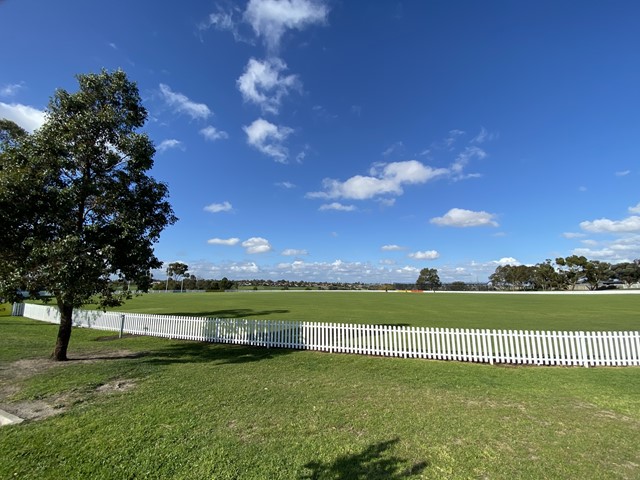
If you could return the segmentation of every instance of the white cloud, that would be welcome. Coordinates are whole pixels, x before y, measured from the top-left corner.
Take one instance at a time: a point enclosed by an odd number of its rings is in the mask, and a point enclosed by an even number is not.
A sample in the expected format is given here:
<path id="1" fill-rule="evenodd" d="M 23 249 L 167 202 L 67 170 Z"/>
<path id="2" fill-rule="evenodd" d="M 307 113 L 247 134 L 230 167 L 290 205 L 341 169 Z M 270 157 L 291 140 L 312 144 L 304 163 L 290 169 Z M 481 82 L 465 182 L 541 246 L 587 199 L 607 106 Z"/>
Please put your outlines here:
<path id="1" fill-rule="evenodd" d="M 582 244 L 589 247 L 594 247 L 599 245 L 599 242 L 595 241 L 597 240 L 590 239 L 586 239 L 581 241 Z"/>
<path id="2" fill-rule="evenodd" d="M 598 260 L 613 263 L 629 262 L 640 257 L 640 234 L 629 234 L 627 233 L 616 239 L 600 242 L 589 248 L 578 248 L 573 250 L 571 254 L 582 255 L 593 260 Z"/>
<path id="3" fill-rule="evenodd" d="M 304 256 L 308 255 L 308 254 L 307 250 L 301 249 L 285 249 L 281 254 L 281 255 L 286 256 Z"/>
<path id="4" fill-rule="evenodd" d="M 233 264 L 228 267 L 231 272 L 236 273 L 244 274 L 251 273 L 258 273 L 260 270 L 259 266 L 253 262 L 248 262 L 241 264 Z"/>
<path id="5" fill-rule="evenodd" d="M 490 262 L 491 263 L 497 266 L 516 265 L 520 265 L 520 262 L 516 259 L 512 257 L 504 257 L 500 259 Z"/>
<path id="6" fill-rule="evenodd" d="M 585 221 L 580 223 L 580 227 L 584 230 L 595 233 L 623 233 L 640 232 L 640 216 L 631 216 L 622 220 L 616 221 L 604 218 L 591 221 Z"/>
<path id="7" fill-rule="evenodd" d="M 471 140 L 471 143 L 474 143 L 481 144 L 487 141 L 490 141 L 496 138 L 498 135 L 493 133 L 489 133 L 484 127 L 481 127 L 481 130 L 478 135 Z"/>
<path id="8" fill-rule="evenodd" d="M 5 118 L 14 122 L 26 130 L 31 133 L 42 126 L 45 121 L 45 112 L 29 106 L 15 103 L 9 104 L 0 101 L 0 118 Z"/>
<path id="9" fill-rule="evenodd" d="M 286 31 L 293 29 L 301 30 L 310 25 L 325 23 L 329 11 L 328 7 L 319 1 L 305 0 L 250 0 L 244 13 L 244 18 L 252 27 L 256 35 L 263 39 L 269 52 L 273 53 L 278 50 L 281 40 Z"/>
<path id="10" fill-rule="evenodd" d="M 286 181 L 282 182 L 280 182 L 275 184 L 276 186 L 287 189 L 291 189 L 296 188 L 296 185 L 290 182 Z"/>
<path id="11" fill-rule="evenodd" d="M 465 149 L 457 155 L 456 159 L 450 168 L 453 175 L 456 180 L 479 176 L 479 174 L 463 174 L 463 172 L 470 160 L 475 158 L 482 159 L 486 158 L 487 154 L 484 150 L 476 146 L 465 147 Z"/>
<path id="12" fill-rule="evenodd" d="M 615 172 L 615 175 L 618 176 L 626 176 L 630 174 L 632 172 L 629 170 L 625 170 L 623 171 L 619 171 Z"/>
<path id="13" fill-rule="evenodd" d="M 246 249 L 246 253 L 251 254 L 257 254 L 269 252 L 272 250 L 272 246 L 270 245 L 269 241 L 261 237 L 252 237 L 242 243 L 242 246 Z"/>
<path id="14" fill-rule="evenodd" d="M 228 132 L 218 130 L 210 125 L 200 130 L 200 134 L 202 134 L 206 140 L 215 141 L 221 139 L 225 139 L 229 138 Z"/>
<path id="15" fill-rule="evenodd" d="M 429 250 L 431 251 L 419 251 L 411 253 L 408 254 L 409 257 L 415 260 L 432 260 L 436 259 L 440 257 L 440 255 L 437 251 L 433 250 Z"/>
<path id="16" fill-rule="evenodd" d="M 286 269 L 294 271 L 297 270 L 301 269 L 305 267 L 305 262 L 301 260 L 297 260 L 290 263 L 283 262 L 278 264 L 277 267 L 279 269 Z"/>
<path id="17" fill-rule="evenodd" d="M 372 198 L 381 195 L 402 195 L 404 184 L 420 184 L 449 173 L 449 169 L 434 169 L 415 160 L 375 165 L 371 170 L 371 176 L 356 175 L 343 182 L 333 179 L 327 179 L 323 180 L 324 191 L 307 193 L 307 198 L 323 198 L 327 199 L 340 198 L 363 200 Z"/>
<path id="18" fill-rule="evenodd" d="M 465 135 L 466 133 L 467 132 L 461 130 L 455 129 L 449 131 L 448 137 L 443 140 L 443 143 L 446 148 L 452 148 L 455 143 L 459 137 Z"/>
<path id="19" fill-rule="evenodd" d="M 392 244 L 390 245 L 383 245 L 381 248 L 381 250 L 386 251 L 401 251 L 405 249 L 406 248 L 398 245 Z"/>
<path id="20" fill-rule="evenodd" d="M 193 102 L 186 96 L 181 93 L 175 92 L 166 84 L 160 84 L 159 86 L 162 97 L 167 104 L 176 112 L 185 114 L 189 116 L 193 119 L 205 119 L 212 115 L 212 111 L 205 104 Z"/>
<path id="21" fill-rule="evenodd" d="M 164 140 L 158 145 L 157 149 L 159 153 L 163 153 L 166 151 L 170 149 L 177 148 L 182 148 L 182 142 L 176 139 L 168 139 Z"/>
<path id="22" fill-rule="evenodd" d="M 397 266 L 393 260 L 382 260 L 374 264 L 367 262 L 353 262 L 346 260 L 338 260 L 327 262 L 309 262 L 294 258 L 289 262 L 284 262 L 273 265 L 264 265 L 253 262 L 224 262 L 215 264 L 207 261 L 188 261 L 191 272 L 200 277 L 209 278 L 227 277 L 234 280 L 261 278 L 318 281 L 361 282 L 370 283 L 414 283 L 421 269 L 413 265 Z M 464 264 L 452 265 L 438 265 L 438 273 L 443 282 L 462 280 L 466 282 L 487 281 L 489 275 L 493 273 L 498 265 L 520 265 L 518 261 L 510 256 L 493 261 L 481 262 L 472 261 Z M 159 277 L 165 274 L 163 270 L 154 271 Z M 636 247 L 640 245 L 640 235 L 635 240 Z M 607 246 L 606 250 L 613 254 L 613 248 Z M 590 259 L 594 256 L 585 255 Z"/>
<path id="23" fill-rule="evenodd" d="M 205 30 L 212 27 L 220 31 L 226 31 L 231 32 L 235 40 L 252 44 L 254 43 L 243 36 L 240 32 L 240 28 L 242 12 L 236 7 L 226 11 L 218 7 L 218 11 L 210 14 L 207 18 L 208 19 L 197 27 L 201 30 Z"/>
<path id="24" fill-rule="evenodd" d="M 215 245 L 233 246 L 237 245 L 240 241 L 240 239 L 238 238 L 221 239 L 219 238 L 212 238 L 207 241 L 208 244 Z"/>
<path id="25" fill-rule="evenodd" d="M 300 260 L 289 263 L 281 263 L 277 265 L 277 275 L 287 278 L 302 279 L 310 281 L 373 282 L 389 283 L 394 281 L 409 282 L 415 281 L 418 270 L 413 267 L 409 267 L 393 270 L 387 266 L 377 266 L 367 262 L 351 262 L 338 259 L 332 262 L 316 262 L 310 263 Z"/>
<path id="26" fill-rule="evenodd" d="M 401 274 L 414 276 L 418 274 L 420 270 L 418 268 L 410 266 L 406 266 L 398 270 L 397 268 L 395 271 L 396 273 Z M 415 281 L 415 279 L 412 280 Z"/>
<path id="27" fill-rule="evenodd" d="M 382 154 L 384 156 L 388 156 L 392 154 L 398 154 L 404 151 L 405 147 L 402 141 L 397 141 L 386 149 Z"/>
<path id="28" fill-rule="evenodd" d="M 24 88 L 24 83 L 22 82 L 18 84 L 5 84 L 7 85 L 0 86 L 0 96 L 7 97 L 12 97 L 17 94 L 17 93 L 20 89 Z"/>
<path id="29" fill-rule="evenodd" d="M 334 202 L 330 204 L 324 204 L 319 207 L 320 212 L 321 211 L 333 210 L 340 211 L 352 211 L 356 210 L 356 207 L 352 205 L 344 205 L 338 202 Z"/>
<path id="30" fill-rule="evenodd" d="M 214 203 L 204 207 L 204 210 L 208 212 L 214 213 L 225 212 L 231 211 L 233 208 L 231 204 L 227 201 L 226 201 L 222 203 Z"/>
<path id="31" fill-rule="evenodd" d="M 479 211 L 479 212 L 456 208 L 451 208 L 444 216 L 432 218 L 430 222 L 439 226 L 462 227 L 471 227 L 488 226 L 497 227 L 498 223 L 494 220 L 496 215 L 483 211 Z"/>
<path id="32" fill-rule="evenodd" d="M 300 90 L 301 84 L 297 75 L 281 75 L 287 68 L 286 64 L 279 58 L 273 58 L 262 61 L 251 58 L 248 63 L 243 74 L 238 79 L 236 83 L 241 94 L 245 102 L 250 102 L 257 105 L 262 109 L 263 113 L 268 113 L 277 114 L 283 97 L 287 95 L 291 90 Z"/>
<path id="33" fill-rule="evenodd" d="M 243 126 L 243 129 L 247 135 L 247 143 L 252 146 L 264 154 L 272 157 L 276 161 L 280 163 L 286 163 L 288 155 L 288 149 L 282 144 L 293 131 L 293 129 L 283 126 L 277 126 L 261 118 L 256 120 L 250 126 Z"/>
<path id="34" fill-rule="evenodd" d="M 302 164 L 308 153 L 311 149 L 311 148 L 307 143 L 300 152 L 296 155 L 295 159 L 298 164 Z"/>
<path id="35" fill-rule="evenodd" d="M 632 215 L 620 220 L 613 220 L 605 218 L 581 222 L 580 227 L 585 231 L 597 234 L 607 234 L 613 237 L 602 241 L 588 240 L 582 240 L 583 247 L 574 249 L 572 253 L 576 255 L 583 255 L 587 258 L 615 263 L 631 261 L 640 257 L 640 216 Z M 640 202 L 636 205 L 629 207 L 628 211 L 633 214 L 640 214 Z"/>

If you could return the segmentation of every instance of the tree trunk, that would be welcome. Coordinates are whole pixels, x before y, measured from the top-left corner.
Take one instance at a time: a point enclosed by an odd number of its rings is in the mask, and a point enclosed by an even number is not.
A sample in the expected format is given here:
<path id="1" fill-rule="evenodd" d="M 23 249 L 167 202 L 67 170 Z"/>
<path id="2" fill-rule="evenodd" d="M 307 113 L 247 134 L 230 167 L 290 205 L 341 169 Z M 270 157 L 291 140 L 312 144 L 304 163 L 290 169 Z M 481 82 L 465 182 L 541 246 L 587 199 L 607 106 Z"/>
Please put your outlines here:
<path id="1" fill-rule="evenodd" d="M 58 334 L 54 351 L 51 358 L 56 361 L 64 361 L 68 360 L 67 355 L 67 351 L 70 339 L 72 328 L 72 322 L 73 306 L 58 300 L 58 306 L 60 313 L 60 324 Z"/>

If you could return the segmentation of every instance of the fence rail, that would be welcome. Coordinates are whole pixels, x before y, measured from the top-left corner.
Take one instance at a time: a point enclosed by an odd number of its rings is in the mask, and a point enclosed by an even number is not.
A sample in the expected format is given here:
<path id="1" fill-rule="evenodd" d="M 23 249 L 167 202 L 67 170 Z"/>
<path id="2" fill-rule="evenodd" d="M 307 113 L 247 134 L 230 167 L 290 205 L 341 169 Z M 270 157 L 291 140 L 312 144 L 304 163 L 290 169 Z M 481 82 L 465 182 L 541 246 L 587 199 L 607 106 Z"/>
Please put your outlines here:
<path id="1" fill-rule="evenodd" d="M 264 347 L 273 347 L 371 355 L 494 363 L 539 365 L 592 366 L 640 366 L 640 331 L 608 332 L 571 332 L 409 327 L 390 325 L 369 325 L 263 320 L 210 318 L 93 311 L 75 309 L 73 320 L 74 326 L 125 333 L 210 342 L 240 344 Z M 13 314 L 52 323 L 59 323 L 59 312 L 55 307 L 29 304 L 14 304 Z"/>

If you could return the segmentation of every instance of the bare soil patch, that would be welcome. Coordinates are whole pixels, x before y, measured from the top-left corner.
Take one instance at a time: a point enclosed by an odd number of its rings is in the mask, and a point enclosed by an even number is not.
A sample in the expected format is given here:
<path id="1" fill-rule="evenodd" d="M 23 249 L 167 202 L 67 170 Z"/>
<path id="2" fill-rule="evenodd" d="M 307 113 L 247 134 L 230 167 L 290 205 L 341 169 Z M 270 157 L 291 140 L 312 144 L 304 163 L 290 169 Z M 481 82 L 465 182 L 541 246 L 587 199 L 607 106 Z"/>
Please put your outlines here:
<path id="1" fill-rule="evenodd" d="M 142 353 L 123 350 L 118 351 L 80 354 L 75 354 L 66 362 L 58 362 L 43 358 L 25 359 L 10 363 L 0 365 L 0 409 L 26 420 L 39 420 L 63 413 L 74 405 L 85 401 L 95 394 L 110 394 L 128 392 L 136 386 L 135 380 L 125 379 L 115 380 L 99 386 L 92 392 L 71 392 L 63 393 L 36 400 L 20 401 L 11 401 L 20 391 L 20 383 L 33 376 L 54 369 L 62 368 L 79 363 L 91 363 L 108 360 L 141 357 Z"/>
<path id="2" fill-rule="evenodd" d="M 132 380 L 116 380 L 102 385 L 96 388 L 96 392 L 103 394 L 107 394 L 125 392 L 132 390 L 136 386 L 136 382 Z"/>

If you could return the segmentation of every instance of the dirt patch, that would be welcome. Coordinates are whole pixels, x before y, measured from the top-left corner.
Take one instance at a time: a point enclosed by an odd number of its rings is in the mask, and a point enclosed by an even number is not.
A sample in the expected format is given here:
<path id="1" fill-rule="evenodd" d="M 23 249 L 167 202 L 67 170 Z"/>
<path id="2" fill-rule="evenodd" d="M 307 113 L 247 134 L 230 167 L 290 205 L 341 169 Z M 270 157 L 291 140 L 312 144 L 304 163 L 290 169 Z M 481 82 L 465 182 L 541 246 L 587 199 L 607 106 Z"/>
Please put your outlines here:
<path id="1" fill-rule="evenodd" d="M 100 395 L 127 392 L 136 387 L 135 381 L 128 379 L 115 380 L 99 386 L 94 391 L 84 392 L 75 391 L 63 393 L 36 400 L 22 401 L 11 401 L 11 398 L 20 393 L 20 384 L 25 380 L 35 375 L 44 373 L 50 370 L 61 368 L 80 363 L 92 363 L 100 361 L 132 358 L 136 358 L 144 355 L 144 353 L 119 350 L 118 351 L 74 354 L 67 362 L 58 362 L 43 358 L 27 359 L 19 360 L 12 363 L 0 365 L 0 409 L 26 420 L 39 420 L 63 413 L 73 406 L 89 399 L 94 395 Z"/>
<path id="2" fill-rule="evenodd" d="M 96 388 L 96 393 L 107 394 L 126 392 L 132 390 L 136 385 L 135 381 L 131 380 L 117 380 L 102 385 Z"/>
<path id="3" fill-rule="evenodd" d="M 56 402 L 54 404 L 41 400 L 36 400 L 0 405 L 2 409 L 25 420 L 38 420 L 47 418 L 62 413 L 67 409 L 67 405 L 62 405 Z"/>

